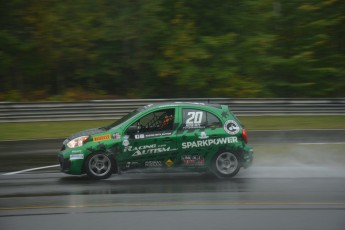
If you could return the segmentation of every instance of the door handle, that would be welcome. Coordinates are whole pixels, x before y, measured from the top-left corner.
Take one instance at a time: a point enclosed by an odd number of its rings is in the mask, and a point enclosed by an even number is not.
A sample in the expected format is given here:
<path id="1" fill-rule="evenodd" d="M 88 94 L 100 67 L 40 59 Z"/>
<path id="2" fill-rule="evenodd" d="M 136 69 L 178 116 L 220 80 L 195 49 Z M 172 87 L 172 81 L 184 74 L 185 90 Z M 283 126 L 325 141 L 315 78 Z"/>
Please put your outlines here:
<path id="1" fill-rule="evenodd" d="M 168 142 L 172 141 L 172 138 L 167 137 L 163 139 L 163 141 Z"/>

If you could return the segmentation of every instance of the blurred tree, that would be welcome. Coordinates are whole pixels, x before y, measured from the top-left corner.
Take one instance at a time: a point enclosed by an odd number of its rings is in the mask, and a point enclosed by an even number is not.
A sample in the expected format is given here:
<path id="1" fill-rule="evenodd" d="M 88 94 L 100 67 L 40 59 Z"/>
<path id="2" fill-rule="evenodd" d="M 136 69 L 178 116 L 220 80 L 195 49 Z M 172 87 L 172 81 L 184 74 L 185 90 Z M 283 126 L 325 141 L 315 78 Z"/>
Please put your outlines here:
<path id="1" fill-rule="evenodd" d="M 267 73 L 268 88 L 272 91 L 273 95 L 280 97 L 313 97 L 338 96 L 344 96 L 345 88 L 344 74 L 345 58 L 344 54 L 345 46 L 345 35 L 344 30 L 345 24 L 344 9 L 344 4 L 339 0 L 332 0 L 326 1 L 322 0 L 306 1 L 295 1 L 278 1 L 274 3 L 276 14 L 274 25 L 274 32 L 277 37 L 272 53 L 276 56 L 274 60 L 275 63 Z"/>
<path id="2" fill-rule="evenodd" d="M 177 85 L 180 96 L 205 97 L 209 96 L 242 97 L 252 97 L 269 95 L 264 89 L 264 85 L 259 77 L 267 57 L 267 50 L 273 42 L 274 35 L 266 34 L 265 22 L 273 13 L 265 15 L 267 8 L 271 10 L 271 5 L 265 1 L 261 3 L 251 0 L 236 1 L 231 4 L 220 0 L 212 1 L 196 0 L 171 2 L 169 10 L 170 16 L 170 34 L 167 41 L 162 47 L 163 55 L 157 62 L 159 69 L 159 75 L 163 78 L 168 78 Z"/>
<path id="3" fill-rule="evenodd" d="M 34 44 L 30 36 L 30 29 L 26 23 L 22 20 L 25 14 L 25 8 L 28 1 L 20 0 L 14 1 L 1 1 L 0 14 L 0 72 L 1 81 L 0 88 L 1 91 L 7 91 L 11 94 L 16 90 L 25 94 L 33 88 L 32 82 L 37 83 L 37 76 L 43 67 L 40 63 L 40 57 L 33 55 L 33 50 L 35 49 Z"/>
<path id="4" fill-rule="evenodd" d="M 212 1 L 200 0 L 85 0 L 65 1 L 49 0 L 43 1 L 37 0 L 27 1 L 21 0 L 5 1 L 1 0 L 0 14 L 0 75 L 1 79 L 0 90 L 9 96 L 0 98 L 18 99 L 37 99 L 51 95 L 75 92 L 79 94 L 109 94 L 121 97 L 345 97 L 344 14 L 344 5 L 341 0 L 254 0 L 228 1 L 216 0 Z"/>
<path id="5" fill-rule="evenodd" d="M 156 82 L 154 70 L 152 63 L 152 59 L 157 55 L 158 49 L 157 43 L 161 40 L 164 34 L 165 26 L 159 17 L 161 10 L 160 1 L 143 0 L 139 1 L 123 1 L 118 0 L 114 1 L 108 1 L 107 6 L 103 9 L 106 15 L 103 21 L 102 28 L 104 34 L 103 38 L 98 41 L 98 49 L 99 59 L 93 64 L 93 69 L 100 71 L 98 74 L 103 80 L 99 86 L 111 93 L 126 96 L 130 96 L 141 97 L 154 94 L 155 90 L 162 86 L 153 84 Z"/>
<path id="6" fill-rule="evenodd" d="M 98 1 L 74 1 L 73 4 L 54 0 L 45 1 L 35 0 L 30 3 L 25 16 L 25 21 L 29 23 L 32 28 L 31 35 L 37 46 L 39 55 L 43 57 L 47 72 L 43 73 L 48 79 L 50 89 L 52 93 L 60 93 L 67 88 L 78 84 L 88 86 L 93 85 L 94 79 L 85 77 L 85 70 L 89 64 L 97 57 L 95 42 L 102 36 L 102 31 L 97 27 L 103 15 L 102 10 Z"/>
<path id="7" fill-rule="evenodd" d="M 53 83 L 53 92 L 58 93 L 68 88 L 82 85 L 89 90 L 103 89 L 110 93 L 124 96 L 128 94 L 143 95 L 153 89 L 145 83 L 147 78 L 152 74 L 150 63 L 150 57 L 154 56 L 154 47 L 156 38 L 164 28 L 156 14 L 160 10 L 159 1 L 122 1 L 116 0 L 112 1 L 98 0 L 64 2 L 51 0 L 43 2 L 38 0 L 31 3 L 26 19 L 33 27 L 32 35 L 39 47 L 39 51 L 42 56 L 46 56 L 45 61 L 49 71 L 50 82 Z"/>

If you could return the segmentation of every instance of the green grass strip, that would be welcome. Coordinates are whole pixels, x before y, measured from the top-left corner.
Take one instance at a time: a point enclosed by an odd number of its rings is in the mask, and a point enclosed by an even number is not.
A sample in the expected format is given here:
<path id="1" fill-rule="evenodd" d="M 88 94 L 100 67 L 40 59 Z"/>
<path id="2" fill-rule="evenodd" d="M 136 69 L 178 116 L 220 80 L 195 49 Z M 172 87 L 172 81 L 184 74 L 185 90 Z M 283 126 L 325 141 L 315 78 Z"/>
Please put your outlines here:
<path id="1" fill-rule="evenodd" d="M 0 140 L 11 140 L 30 139 L 53 138 L 65 138 L 76 132 L 91 128 L 103 126 L 114 122 L 110 120 L 100 120 L 96 121 L 72 121 L 50 122 L 34 122 L 12 123 L 0 123 Z M 345 116 L 258 116 L 260 117 L 252 116 L 246 117 L 238 117 L 245 126 L 247 130 L 258 130 L 303 129 L 345 129 Z"/>
<path id="2" fill-rule="evenodd" d="M 240 120 L 245 126 L 248 130 L 280 130 L 303 129 L 345 129 L 345 115 L 335 115 L 333 116 L 269 116 L 247 117 L 239 117 Z"/>

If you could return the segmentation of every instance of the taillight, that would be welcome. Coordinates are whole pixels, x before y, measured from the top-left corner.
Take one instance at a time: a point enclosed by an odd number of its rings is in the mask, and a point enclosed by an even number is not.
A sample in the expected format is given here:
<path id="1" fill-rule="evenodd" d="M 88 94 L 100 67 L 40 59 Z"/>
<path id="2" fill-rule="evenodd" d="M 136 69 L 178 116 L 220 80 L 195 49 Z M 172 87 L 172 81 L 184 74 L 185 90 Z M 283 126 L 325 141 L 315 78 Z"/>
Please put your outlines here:
<path id="1" fill-rule="evenodd" d="M 247 133 L 245 129 L 243 129 L 242 132 L 242 137 L 246 144 L 247 142 L 248 144 L 248 137 Z"/>

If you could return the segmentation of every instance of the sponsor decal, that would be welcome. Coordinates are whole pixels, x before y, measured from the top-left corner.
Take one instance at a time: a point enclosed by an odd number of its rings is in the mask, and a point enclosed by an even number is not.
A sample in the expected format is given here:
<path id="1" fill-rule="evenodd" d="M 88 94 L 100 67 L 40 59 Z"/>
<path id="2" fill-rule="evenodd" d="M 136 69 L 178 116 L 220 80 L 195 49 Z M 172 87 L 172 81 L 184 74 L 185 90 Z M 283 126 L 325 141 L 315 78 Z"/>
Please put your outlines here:
<path id="1" fill-rule="evenodd" d="M 70 160 L 75 160 L 84 159 L 84 155 L 82 154 L 71 154 L 70 156 Z"/>
<path id="2" fill-rule="evenodd" d="M 128 146 L 129 145 L 129 141 L 128 140 L 124 140 L 123 143 L 124 146 Z"/>
<path id="3" fill-rule="evenodd" d="M 105 134 L 107 135 L 104 135 L 93 137 L 93 142 L 98 142 L 102 141 L 109 140 L 111 139 L 111 135 L 109 134 Z"/>
<path id="4" fill-rule="evenodd" d="M 224 130 L 229 134 L 234 135 L 238 133 L 240 129 L 240 128 L 236 121 L 232 120 L 229 120 L 225 122 L 224 126 Z"/>
<path id="5" fill-rule="evenodd" d="M 157 137 L 170 135 L 173 133 L 171 132 L 157 132 L 155 133 L 151 133 L 141 134 L 137 134 L 134 136 L 136 140 L 137 139 L 141 139 L 148 138 Z"/>
<path id="6" fill-rule="evenodd" d="M 164 152 L 173 151 L 177 149 L 171 149 L 170 147 L 166 147 L 165 143 L 164 145 L 151 144 L 153 145 L 145 145 L 137 147 L 130 146 L 126 146 L 124 149 L 124 152 L 135 152 L 131 155 L 134 156 L 139 156 L 149 154 L 163 153 Z"/>
<path id="7" fill-rule="evenodd" d="M 171 135 L 173 134 L 170 132 L 159 132 L 161 133 L 157 133 L 145 134 L 146 139 L 147 138 L 154 137 L 164 136 Z"/>
<path id="8" fill-rule="evenodd" d="M 170 167 L 175 163 L 170 159 L 169 159 L 165 162 L 166 166 Z"/>
<path id="9" fill-rule="evenodd" d="M 183 142 L 182 145 L 182 149 L 194 148 L 199 147 L 207 147 L 213 145 L 219 145 L 233 143 L 238 142 L 237 137 L 224 137 L 226 138 L 211 139 L 203 140 L 188 142 Z"/>
<path id="10" fill-rule="evenodd" d="M 122 141 L 123 146 L 128 146 L 129 144 L 129 140 L 128 142 L 129 137 L 130 136 L 126 135 L 124 137 L 123 143 Z"/>
<path id="11" fill-rule="evenodd" d="M 204 131 L 200 133 L 199 139 L 206 139 L 210 136 L 207 136 L 206 131 L 205 133 Z"/>
<path id="12" fill-rule="evenodd" d="M 81 150 L 72 150 L 72 153 L 81 153 Z"/>
<path id="13" fill-rule="evenodd" d="M 162 165 L 163 165 L 161 161 L 146 161 L 145 163 L 145 167 L 162 167 Z"/>
<path id="14" fill-rule="evenodd" d="M 157 148 L 157 145 L 156 144 L 152 144 L 150 145 L 144 145 L 136 147 L 131 146 L 127 146 L 124 148 L 124 152 L 130 152 L 132 151 L 143 150 Z M 160 147 L 164 147 L 166 145 L 162 146 L 164 145 L 160 146 Z"/>
<path id="15" fill-rule="evenodd" d="M 138 162 L 127 162 L 126 164 L 126 168 L 138 168 L 142 165 Z"/>
<path id="16" fill-rule="evenodd" d="M 117 140 L 121 139 L 121 134 L 120 133 L 116 133 L 114 134 L 113 135 L 113 139 Z"/>
<path id="17" fill-rule="evenodd" d="M 143 150 L 138 150 L 131 156 L 137 156 L 149 154 L 154 154 L 159 153 L 166 152 L 170 150 L 170 147 L 164 148 L 166 147 L 160 147 L 162 148 L 158 148 Z"/>
<path id="18" fill-rule="evenodd" d="M 185 155 L 181 157 L 181 158 L 183 165 L 194 165 L 192 166 L 204 165 L 205 163 L 205 162 L 204 158 L 198 155 Z"/>
<path id="19" fill-rule="evenodd" d="M 137 134 L 133 137 L 135 137 L 135 139 L 141 139 L 145 138 L 145 135 L 143 134 Z"/>

